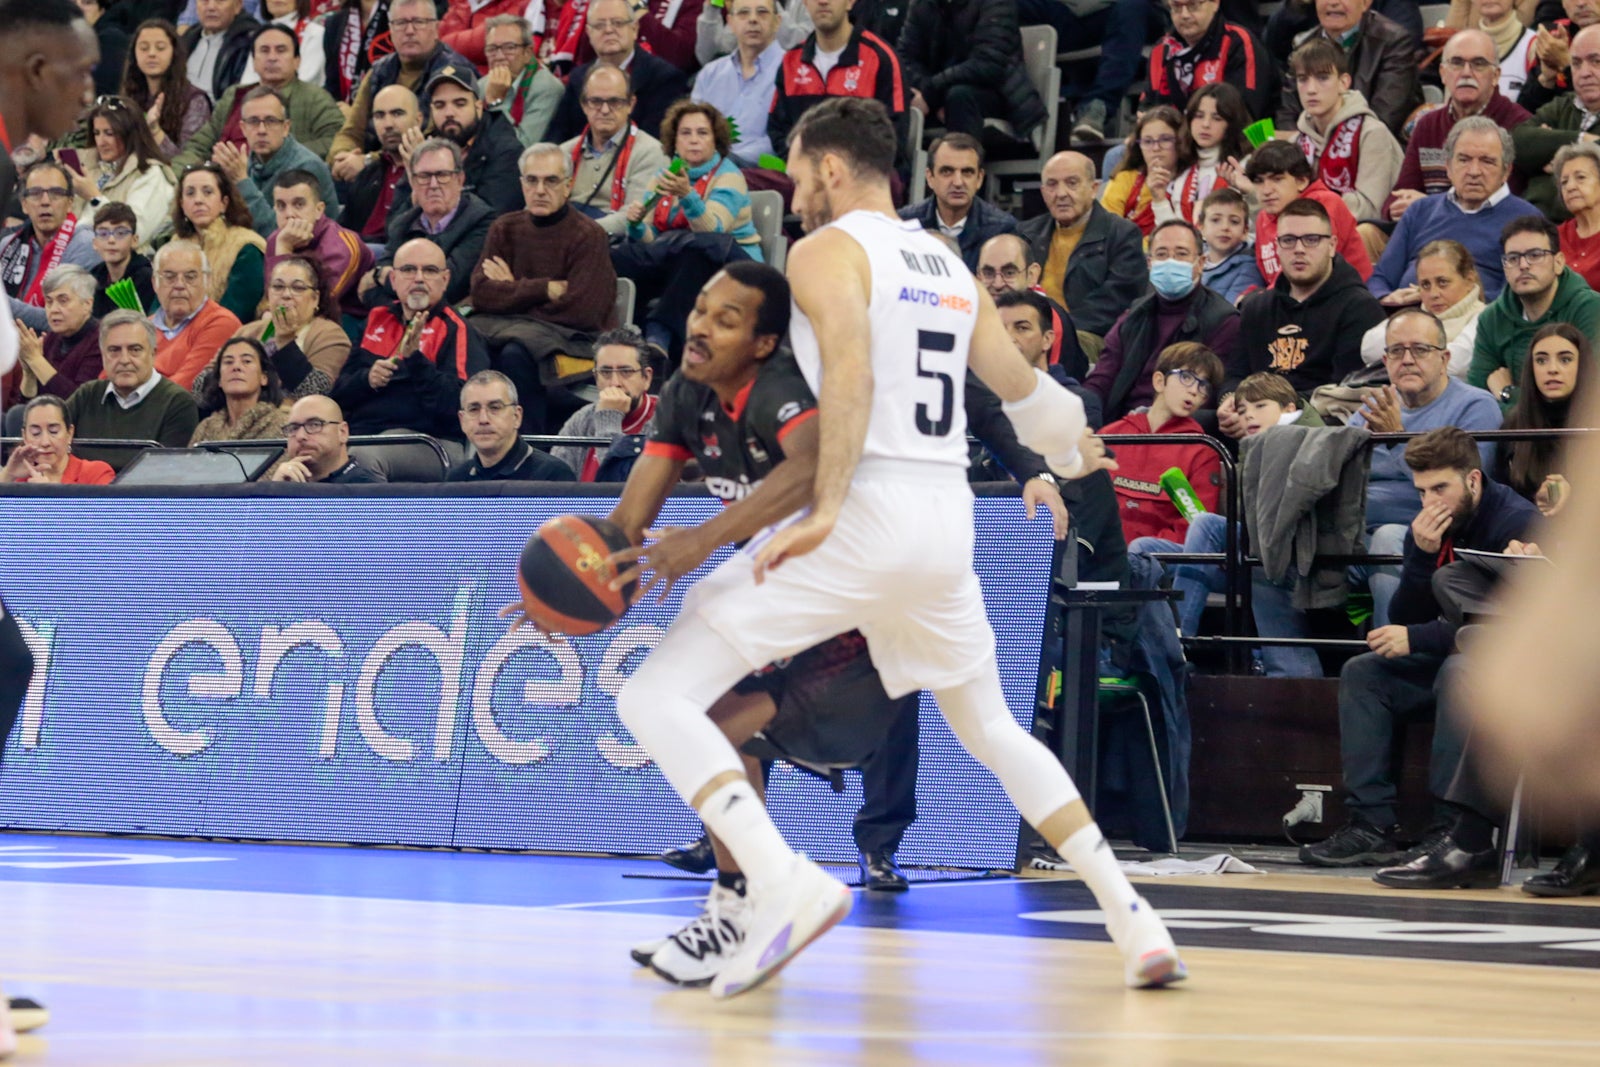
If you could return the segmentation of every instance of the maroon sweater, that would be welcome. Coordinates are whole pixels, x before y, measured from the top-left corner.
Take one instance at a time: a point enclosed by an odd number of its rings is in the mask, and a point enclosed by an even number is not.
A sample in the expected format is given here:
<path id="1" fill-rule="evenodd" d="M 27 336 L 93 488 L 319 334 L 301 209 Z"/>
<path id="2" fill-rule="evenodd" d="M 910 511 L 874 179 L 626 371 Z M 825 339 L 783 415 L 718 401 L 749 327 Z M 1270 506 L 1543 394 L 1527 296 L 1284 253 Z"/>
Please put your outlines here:
<path id="1" fill-rule="evenodd" d="M 44 334 L 42 340 L 43 357 L 56 371 L 55 376 L 41 386 L 39 395 L 53 395 L 65 400 L 82 384 L 100 377 L 102 370 L 102 359 L 99 343 L 99 321 L 92 317 L 77 333 L 66 337 L 53 333 Z M 6 408 L 18 406 L 26 402 L 19 392 L 21 373 L 20 366 L 9 375 L 5 401 Z"/>
<path id="2" fill-rule="evenodd" d="M 1406 189 L 1433 195 L 1448 190 L 1450 185 L 1446 170 L 1444 143 L 1455 121 L 1447 105 L 1430 111 L 1417 120 L 1414 131 L 1407 145 L 1401 168 L 1395 183 L 1395 191 Z M 1496 89 L 1489 103 L 1481 113 L 1508 131 L 1531 119 L 1530 113 Z M 1525 181 L 1514 169 L 1509 184 L 1514 195 L 1521 195 Z M 1393 192 L 1382 207 L 1383 217 L 1387 219 L 1393 196 Z"/>
<path id="3" fill-rule="evenodd" d="M 490 227 L 479 262 L 471 278 L 471 297 L 475 313 L 521 315 L 588 332 L 599 332 L 610 324 L 616 299 L 617 278 L 610 257 L 607 233 L 592 219 L 565 206 L 547 219 L 536 219 L 524 209 L 501 216 Z M 482 262 L 492 257 L 500 257 L 512 271 L 514 281 L 492 281 L 483 274 Z M 565 281 L 567 289 L 558 299 L 550 299 L 549 282 Z"/>

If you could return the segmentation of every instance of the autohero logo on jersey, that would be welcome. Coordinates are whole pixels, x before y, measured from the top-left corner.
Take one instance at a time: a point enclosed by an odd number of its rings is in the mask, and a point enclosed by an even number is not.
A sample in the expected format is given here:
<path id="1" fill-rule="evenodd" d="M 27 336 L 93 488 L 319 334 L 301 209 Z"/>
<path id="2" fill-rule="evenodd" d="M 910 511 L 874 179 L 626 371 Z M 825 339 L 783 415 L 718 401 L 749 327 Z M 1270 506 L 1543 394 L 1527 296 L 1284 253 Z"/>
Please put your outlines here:
<path id="1" fill-rule="evenodd" d="M 351 756 L 353 744 L 390 763 L 453 760 L 459 715 L 470 715 L 472 731 L 494 759 L 510 768 L 541 764 L 575 741 L 617 770 L 635 771 L 651 762 L 638 746 L 620 739 L 614 700 L 634 668 L 660 641 L 665 628 L 651 624 L 614 627 L 595 635 L 554 641 L 528 627 L 509 633 L 471 581 L 461 585 L 444 626 L 418 617 L 389 626 L 368 648 L 354 644 L 340 629 L 319 618 L 279 619 L 245 625 L 202 616 L 174 622 L 148 655 L 129 702 L 151 742 L 174 757 L 194 757 L 215 747 L 229 751 L 256 739 L 239 735 L 242 725 L 264 715 L 305 728 L 306 750 L 325 762 Z M 48 755 L 51 715 L 71 711 L 53 704 L 53 676 L 70 636 L 61 621 L 28 622 L 18 615 L 19 625 L 37 659 L 15 737 L 22 750 Z M 394 704 L 428 708 L 429 728 L 419 732 L 415 713 L 403 716 L 413 725 L 406 737 L 393 724 L 402 715 Z M 522 716 L 550 723 L 552 711 L 560 715 L 560 730 L 529 730 Z"/>

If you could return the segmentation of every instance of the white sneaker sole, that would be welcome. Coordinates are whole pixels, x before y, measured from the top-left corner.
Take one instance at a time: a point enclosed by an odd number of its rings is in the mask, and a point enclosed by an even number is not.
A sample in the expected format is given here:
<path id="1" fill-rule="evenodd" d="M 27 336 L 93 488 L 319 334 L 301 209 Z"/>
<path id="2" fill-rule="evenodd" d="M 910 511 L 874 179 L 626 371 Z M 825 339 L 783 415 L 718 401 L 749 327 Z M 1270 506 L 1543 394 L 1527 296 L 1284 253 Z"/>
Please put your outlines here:
<path id="1" fill-rule="evenodd" d="M 1175 949 L 1155 949 L 1144 954 L 1126 976 L 1128 987 L 1138 989 L 1152 989 L 1165 987 L 1187 979 L 1188 975 L 1187 969 Z"/>
<path id="2" fill-rule="evenodd" d="M 755 970 L 747 976 L 726 977 L 728 971 L 741 969 L 736 967 L 727 967 L 711 981 L 711 993 L 714 998 L 727 999 L 754 990 L 775 976 L 802 951 L 845 918 L 853 908 L 854 896 L 848 887 L 836 882 L 837 890 L 826 897 L 820 896 L 808 909 L 812 915 L 792 918 L 766 944 L 757 960 Z M 748 941 L 739 955 L 743 956 L 755 950 Z"/>

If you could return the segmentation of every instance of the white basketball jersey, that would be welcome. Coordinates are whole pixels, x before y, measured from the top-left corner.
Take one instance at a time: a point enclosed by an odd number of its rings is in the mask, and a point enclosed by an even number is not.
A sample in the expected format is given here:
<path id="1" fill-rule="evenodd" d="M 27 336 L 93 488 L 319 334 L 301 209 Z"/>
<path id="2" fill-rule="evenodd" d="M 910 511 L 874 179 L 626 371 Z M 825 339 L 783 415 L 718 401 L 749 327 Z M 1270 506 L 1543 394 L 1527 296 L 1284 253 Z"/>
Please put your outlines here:
<path id="1" fill-rule="evenodd" d="M 854 211 L 836 220 L 827 227 L 843 230 L 859 243 L 869 259 L 872 286 L 869 301 L 873 398 L 863 457 L 926 462 L 968 467 L 964 394 L 970 342 L 978 309 L 977 283 L 961 258 L 914 221 L 900 220 L 875 212 Z M 816 334 L 805 314 L 796 305 L 791 322 L 791 344 L 801 370 L 812 390 L 820 395 L 822 366 Z"/>

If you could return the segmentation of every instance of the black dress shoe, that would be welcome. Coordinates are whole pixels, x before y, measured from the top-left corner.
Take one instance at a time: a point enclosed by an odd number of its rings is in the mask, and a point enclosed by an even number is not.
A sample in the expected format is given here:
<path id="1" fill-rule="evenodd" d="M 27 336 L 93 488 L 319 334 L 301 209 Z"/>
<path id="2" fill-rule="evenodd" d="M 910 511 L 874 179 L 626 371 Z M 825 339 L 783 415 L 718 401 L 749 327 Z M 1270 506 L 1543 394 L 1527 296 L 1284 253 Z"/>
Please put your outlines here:
<path id="1" fill-rule="evenodd" d="M 717 864 L 709 836 L 703 835 L 700 839 L 687 845 L 666 851 L 660 857 L 663 862 L 677 869 L 694 874 L 702 874 L 713 870 Z"/>
<path id="2" fill-rule="evenodd" d="M 903 892 L 909 890 L 909 883 L 906 877 L 895 861 L 894 854 L 888 851 L 875 851 L 860 854 L 858 862 L 860 868 L 863 887 L 870 891 L 891 892 Z"/>
<path id="3" fill-rule="evenodd" d="M 1544 897 L 1570 897 L 1600 893 L 1600 856 L 1596 856 L 1585 843 L 1580 843 L 1569 848 L 1552 871 L 1532 876 L 1522 884 L 1523 891 L 1532 895 Z"/>
<path id="4" fill-rule="evenodd" d="M 1421 889 L 1494 888 L 1500 885 L 1499 851 L 1492 847 L 1481 851 L 1471 852 L 1460 849 L 1453 835 L 1443 834 L 1428 849 L 1406 864 L 1380 869 L 1374 876 L 1374 881 L 1387 887 Z"/>

